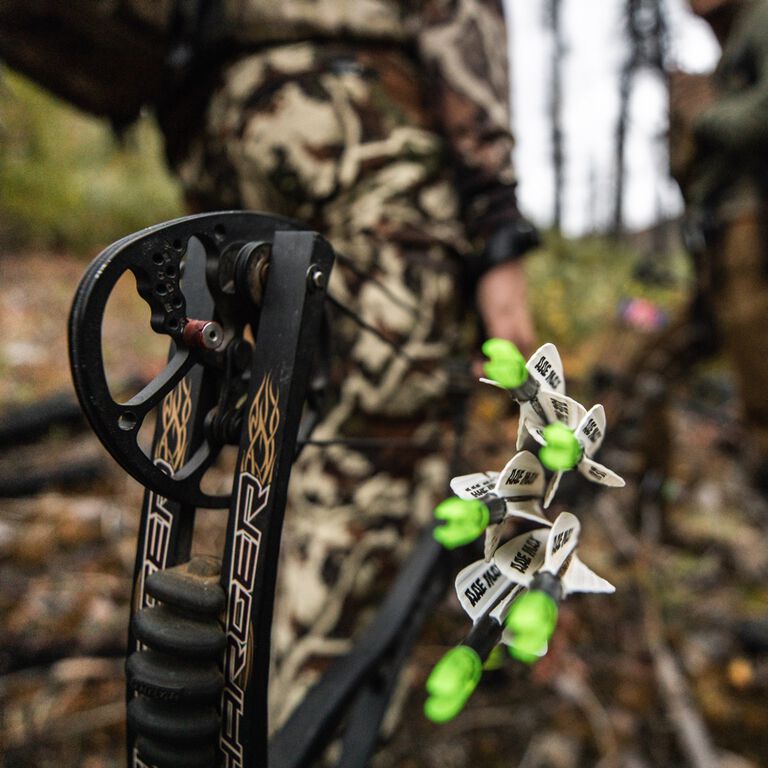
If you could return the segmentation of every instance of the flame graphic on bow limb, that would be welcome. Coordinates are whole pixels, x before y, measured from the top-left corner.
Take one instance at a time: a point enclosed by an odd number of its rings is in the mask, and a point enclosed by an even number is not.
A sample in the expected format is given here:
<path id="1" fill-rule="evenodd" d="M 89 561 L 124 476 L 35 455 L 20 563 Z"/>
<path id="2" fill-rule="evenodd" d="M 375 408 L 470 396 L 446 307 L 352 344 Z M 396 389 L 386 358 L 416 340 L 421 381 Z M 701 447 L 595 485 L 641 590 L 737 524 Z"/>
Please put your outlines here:
<path id="1" fill-rule="evenodd" d="M 278 409 L 278 396 L 277 389 L 273 383 L 271 375 L 267 373 L 255 395 L 250 410 L 248 420 L 249 446 L 243 457 L 243 471 L 252 474 L 263 487 L 269 486 L 276 458 L 275 436 L 280 422 L 280 413 Z"/>
<path id="2" fill-rule="evenodd" d="M 185 378 L 164 398 L 161 408 L 161 417 L 162 436 L 157 446 L 155 458 L 166 462 L 175 473 L 184 463 L 188 439 L 188 428 L 192 410 L 191 383 Z"/>

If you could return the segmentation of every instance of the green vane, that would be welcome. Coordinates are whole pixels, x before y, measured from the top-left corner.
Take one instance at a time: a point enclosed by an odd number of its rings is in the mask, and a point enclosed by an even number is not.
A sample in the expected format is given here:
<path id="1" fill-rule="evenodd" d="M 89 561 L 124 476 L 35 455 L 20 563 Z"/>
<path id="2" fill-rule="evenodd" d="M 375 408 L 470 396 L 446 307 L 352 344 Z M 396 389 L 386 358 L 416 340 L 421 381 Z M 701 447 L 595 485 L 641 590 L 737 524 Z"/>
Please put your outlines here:
<path id="1" fill-rule="evenodd" d="M 528 664 L 534 663 L 545 648 L 554 631 L 557 622 L 558 610 L 556 602 L 543 591 L 533 590 L 525 594 L 513 603 L 505 622 L 507 628 L 513 635 L 513 643 L 509 649 L 511 655 Z"/>
<path id="2" fill-rule="evenodd" d="M 481 501 L 452 497 L 443 501 L 435 508 L 434 513 L 435 518 L 445 522 L 433 530 L 433 536 L 445 549 L 453 549 L 473 541 L 484 532 L 489 523 L 490 515 L 488 507 Z"/>
<path id="3" fill-rule="evenodd" d="M 482 672 L 482 662 L 478 654 L 468 646 L 460 645 L 450 650 L 438 661 L 427 680 L 426 687 L 429 696 L 424 705 L 424 711 L 427 718 L 436 723 L 444 723 L 454 718 L 462 709 L 479 682 Z"/>
<path id="4" fill-rule="evenodd" d="M 508 389 L 516 389 L 522 386 L 528 378 L 528 373 L 525 360 L 520 352 L 512 342 L 498 338 L 490 338 L 482 344 L 482 351 L 489 359 L 482 367 L 487 377 Z"/>
<path id="5" fill-rule="evenodd" d="M 582 456 L 583 449 L 573 431 L 559 421 L 545 426 L 542 432 L 546 444 L 539 452 L 540 461 L 548 469 L 559 472 L 571 470 L 577 465 Z"/>

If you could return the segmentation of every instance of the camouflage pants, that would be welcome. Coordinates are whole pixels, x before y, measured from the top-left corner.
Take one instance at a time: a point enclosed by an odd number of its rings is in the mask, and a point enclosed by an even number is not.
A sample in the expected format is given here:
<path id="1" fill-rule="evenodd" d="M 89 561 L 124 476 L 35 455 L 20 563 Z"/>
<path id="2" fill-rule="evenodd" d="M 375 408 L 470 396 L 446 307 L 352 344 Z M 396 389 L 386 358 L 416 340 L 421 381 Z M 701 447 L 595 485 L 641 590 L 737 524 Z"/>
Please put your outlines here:
<path id="1" fill-rule="evenodd" d="M 743 414 L 760 461 L 768 461 L 768 273 L 766 265 L 764 234 L 760 213 L 756 212 L 741 215 L 724 224 L 717 245 L 717 252 L 709 254 L 717 263 L 717 278 L 713 293 L 713 302 L 726 353 L 733 367 L 742 403 Z"/>
<path id="2" fill-rule="evenodd" d="M 430 129 L 416 70 L 404 55 L 391 51 L 358 51 L 296 43 L 247 56 L 226 69 L 208 107 L 204 124 L 178 169 L 189 198 L 200 209 L 245 207 L 299 218 L 327 237 L 339 254 L 328 292 L 379 334 L 370 333 L 346 313 L 334 317 L 336 402 L 313 436 L 317 439 L 384 437 L 405 439 L 407 447 L 363 450 L 343 445 L 306 447 L 293 469 L 284 534 L 273 636 L 274 668 L 271 683 L 271 727 L 279 725 L 332 659 L 350 648 L 350 639 L 367 621 L 436 501 L 447 492 L 448 468 L 442 451 L 407 448 L 408 438 L 445 443 L 445 359 L 459 347 L 458 249 L 465 245 L 440 137 Z"/>

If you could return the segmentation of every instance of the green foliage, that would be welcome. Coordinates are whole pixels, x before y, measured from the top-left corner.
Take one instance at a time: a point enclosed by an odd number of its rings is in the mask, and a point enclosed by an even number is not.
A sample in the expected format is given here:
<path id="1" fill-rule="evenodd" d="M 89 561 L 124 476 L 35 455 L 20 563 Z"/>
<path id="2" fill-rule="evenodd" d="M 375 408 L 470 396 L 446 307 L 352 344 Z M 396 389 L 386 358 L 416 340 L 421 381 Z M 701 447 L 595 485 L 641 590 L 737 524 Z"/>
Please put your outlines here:
<path id="1" fill-rule="evenodd" d="M 144 226 L 181 215 L 181 193 L 163 164 L 161 139 L 151 119 L 143 118 L 119 140 L 111 130 L 108 122 L 87 116 L 53 98 L 20 76 L 5 70 L 0 75 L 0 238 L 17 246 L 57 247 L 80 252 L 91 251 Z"/>
<path id="2" fill-rule="evenodd" d="M 607 331 L 616 314 L 619 302 L 624 298 L 647 298 L 669 312 L 677 307 L 689 292 L 690 268 L 687 258 L 679 245 L 668 254 L 659 254 L 657 258 L 673 282 L 669 287 L 649 286 L 633 277 L 640 258 L 640 249 L 628 242 L 614 242 L 609 237 L 593 236 L 575 240 L 566 240 L 550 234 L 541 250 L 530 255 L 527 260 L 530 300 L 539 338 L 556 343 L 560 349 L 575 350 L 586 339 Z"/>

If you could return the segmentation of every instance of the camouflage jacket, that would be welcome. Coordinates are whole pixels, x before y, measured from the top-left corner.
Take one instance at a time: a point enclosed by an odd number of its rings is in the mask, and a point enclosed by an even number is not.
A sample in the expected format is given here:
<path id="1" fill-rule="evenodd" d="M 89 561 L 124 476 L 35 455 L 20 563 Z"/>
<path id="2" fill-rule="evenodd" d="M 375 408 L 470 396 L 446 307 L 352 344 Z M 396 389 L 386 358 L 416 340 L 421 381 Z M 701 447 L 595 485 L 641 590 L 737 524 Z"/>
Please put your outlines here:
<path id="1" fill-rule="evenodd" d="M 224 36 L 233 40 L 243 52 L 298 41 L 330 42 L 362 47 L 391 46 L 412 56 L 423 74 L 423 85 L 435 130 L 445 138 L 456 174 L 456 182 L 468 237 L 491 263 L 517 256 L 535 243 L 535 231 L 518 211 L 512 153 L 514 142 L 510 127 L 510 94 L 507 31 L 502 0 L 288 0 L 220 0 L 224 13 Z M 145 0 L 130 0 L 141 5 Z"/>
<path id="2" fill-rule="evenodd" d="M 742 197 L 757 194 L 764 198 L 766 190 L 765 181 L 758 181 L 768 170 L 768 0 L 753 0 L 742 3 L 725 42 L 721 59 L 714 74 L 715 100 L 695 118 L 693 127 L 701 169 L 690 195 L 694 203 L 709 204 L 737 195 Z"/>

